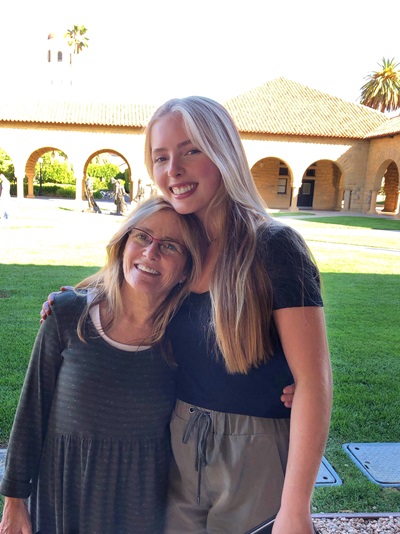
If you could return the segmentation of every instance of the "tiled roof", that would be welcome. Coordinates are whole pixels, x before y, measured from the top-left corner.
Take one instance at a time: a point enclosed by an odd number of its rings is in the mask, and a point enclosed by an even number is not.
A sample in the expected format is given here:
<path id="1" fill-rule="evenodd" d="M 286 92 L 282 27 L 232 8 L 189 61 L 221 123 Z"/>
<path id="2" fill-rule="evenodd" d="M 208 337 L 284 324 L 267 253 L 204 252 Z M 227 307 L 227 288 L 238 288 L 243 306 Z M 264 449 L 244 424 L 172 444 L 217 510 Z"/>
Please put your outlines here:
<path id="1" fill-rule="evenodd" d="M 284 78 L 278 78 L 225 102 L 225 106 L 232 115 L 239 130 L 244 133 L 259 133 L 342 138 L 363 138 L 370 132 L 389 120 L 384 114 L 362 105 L 348 102 L 336 97 L 300 84 Z"/>
<path id="2" fill-rule="evenodd" d="M 372 132 L 382 132 L 377 135 L 387 135 L 386 128 L 392 133 L 389 124 L 394 120 L 375 110 L 361 105 L 348 102 L 336 97 L 283 78 L 278 78 L 229 100 L 224 104 L 232 116 L 240 132 L 245 133 L 254 133 L 360 139 L 373 136 Z M 57 99 L 52 97 L 40 99 L 0 99 L 0 122 L 13 122 L 74 125 L 88 125 L 144 128 L 155 110 L 155 106 L 147 104 L 121 103 L 104 103 L 95 101 L 74 99 Z"/>
<path id="3" fill-rule="evenodd" d="M 400 116 L 392 118 L 365 136 L 369 139 L 380 137 L 384 137 L 392 135 L 399 134 L 400 132 Z"/>
<path id="4" fill-rule="evenodd" d="M 155 110 L 154 106 L 144 104 L 108 103 L 61 100 L 24 100 L 12 101 L 0 100 L 0 121 L 55 124 L 85 125 L 135 127 L 144 128 Z"/>

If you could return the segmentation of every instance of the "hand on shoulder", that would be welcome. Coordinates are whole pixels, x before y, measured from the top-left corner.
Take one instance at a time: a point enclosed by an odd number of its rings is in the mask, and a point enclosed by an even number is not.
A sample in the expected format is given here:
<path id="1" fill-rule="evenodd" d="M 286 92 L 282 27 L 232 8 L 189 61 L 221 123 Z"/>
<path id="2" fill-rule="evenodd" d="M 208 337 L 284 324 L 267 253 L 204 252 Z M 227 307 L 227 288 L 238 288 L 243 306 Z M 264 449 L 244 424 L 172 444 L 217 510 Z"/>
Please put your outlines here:
<path id="1" fill-rule="evenodd" d="M 73 290 L 73 286 L 62 286 L 58 292 L 51 292 L 48 296 L 46 301 L 42 304 L 42 308 L 40 312 L 41 319 L 40 320 L 40 324 L 42 324 L 47 318 L 47 317 L 51 315 L 51 307 L 54 303 L 54 302 L 57 297 L 57 295 L 59 295 L 64 292 L 67 291 Z"/>

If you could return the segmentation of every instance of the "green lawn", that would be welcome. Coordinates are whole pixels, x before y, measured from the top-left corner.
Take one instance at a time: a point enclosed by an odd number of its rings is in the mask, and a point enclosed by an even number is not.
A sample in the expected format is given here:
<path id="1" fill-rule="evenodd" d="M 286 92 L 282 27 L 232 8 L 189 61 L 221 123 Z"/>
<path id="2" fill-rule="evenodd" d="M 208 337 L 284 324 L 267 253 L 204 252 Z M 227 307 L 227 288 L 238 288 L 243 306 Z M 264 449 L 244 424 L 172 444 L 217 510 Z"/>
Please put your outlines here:
<path id="1" fill-rule="evenodd" d="M 398 382 L 400 374 L 400 221 L 367 217 L 342 216 L 323 218 L 314 214 L 310 218 L 290 216 L 286 222 L 300 231 L 306 239 L 322 272 L 325 306 L 334 377 L 334 403 L 330 435 L 325 455 L 341 477 L 343 485 L 315 489 L 313 512 L 400 512 L 400 489 L 379 487 L 368 480 L 354 465 L 341 448 L 347 442 L 400 442 L 400 399 Z M 6 445 L 33 340 L 39 325 L 39 310 L 48 293 L 63 284 L 72 284 L 95 270 L 104 261 L 104 246 L 122 220 L 105 212 L 101 215 L 80 212 L 72 207 L 43 206 L 33 200 L 25 203 L 30 207 L 20 211 L 5 224 L 0 220 L 1 253 L 0 276 L 0 369 L 0 444 Z"/>
<path id="2" fill-rule="evenodd" d="M 319 487 L 314 491 L 313 512 L 400 512 L 400 489 L 383 488 L 370 482 L 355 466 L 343 450 L 342 445 L 349 442 L 400 442 L 400 399 L 398 382 L 400 374 L 400 221 L 350 216 L 339 216 L 331 218 L 319 217 L 296 219 L 290 218 L 286 222 L 300 231 L 306 239 L 321 270 L 322 275 L 327 325 L 334 377 L 334 402 L 330 434 L 325 455 L 338 473 L 343 482 L 343 486 Z"/>

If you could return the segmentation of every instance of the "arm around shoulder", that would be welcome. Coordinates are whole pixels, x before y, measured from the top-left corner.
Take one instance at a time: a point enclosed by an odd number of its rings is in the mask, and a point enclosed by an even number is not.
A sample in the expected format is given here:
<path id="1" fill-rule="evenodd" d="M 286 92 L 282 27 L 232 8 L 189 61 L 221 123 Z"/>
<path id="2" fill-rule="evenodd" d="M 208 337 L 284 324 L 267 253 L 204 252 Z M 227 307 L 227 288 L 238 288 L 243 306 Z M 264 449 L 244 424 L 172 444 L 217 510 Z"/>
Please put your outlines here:
<path id="1" fill-rule="evenodd" d="M 47 318 L 47 317 L 51 315 L 51 307 L 54 303 L 55 298 L 60 294 L 63 292 L 73 290 L 73 286 L 62 286 L 58 292 L 51 292 L 48 296 L 46 301 L 42 304 L 42 308 L 40 312 L 41 319 L 40 320 L 40 324 L 42 324 Z"/>

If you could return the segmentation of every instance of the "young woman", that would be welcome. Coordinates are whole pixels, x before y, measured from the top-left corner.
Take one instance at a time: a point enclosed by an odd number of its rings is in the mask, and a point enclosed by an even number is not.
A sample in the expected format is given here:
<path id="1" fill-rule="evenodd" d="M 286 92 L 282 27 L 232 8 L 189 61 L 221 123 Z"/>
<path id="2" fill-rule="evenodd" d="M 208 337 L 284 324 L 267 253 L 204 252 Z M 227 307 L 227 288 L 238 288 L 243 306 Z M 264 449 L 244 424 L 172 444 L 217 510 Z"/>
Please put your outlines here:
<path id="1" fill-rule="evenodd" d="M 170 450 L 169 422 L 175 399 L 175 368 L 168 363 L 170 348 L 164 338 L 165 326 L 192 286 L 198 282 L 205 245 L 204 231 L 195 216 L 179 216 L 165 199 L 153 197 L 134 210 L 108 244 L 105 267 L 56 299 L 51 316 L 40 329 L 36 339 L 10 438 L 1 493 L 6 496 L 0 534 L 28 534 L 39 531 L 43 534 L 99 533 L 104 534 L 161 534 L 164 530 Z M 29 497 L 29 512 L 23 501 Z"/>
<path id="2" fill-rule="evenodd" d="M 331 370 L 318 273 L 304 242 L 296 232 L 270 218 L 254 184 L 239 135 L 230 116 L 221 105 L 203 96 L 170 100 L 158 109 L 148 125 L 145 148 L 147 169 L 165 197 L 179 214 L 196 214 L 206 229 L 209 244 L 201 277 L 173 319 L 167 331 L 178 366 L 177 403 L 171 424 L 174 461 L 171 472 L 167 533 L 243 533 L 276 513 L 273 534 L 308 534 L 314 531 L 310 515 L 311 498 L 328 433 L 331 404 Z M 294 380 L 297 386 L 291 413 L 280 403 L 280 392 Z"/>

